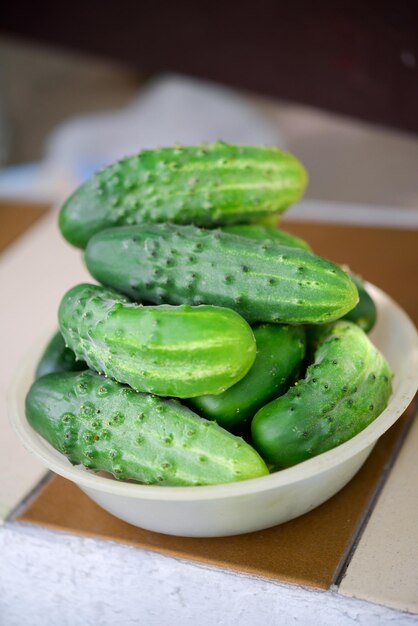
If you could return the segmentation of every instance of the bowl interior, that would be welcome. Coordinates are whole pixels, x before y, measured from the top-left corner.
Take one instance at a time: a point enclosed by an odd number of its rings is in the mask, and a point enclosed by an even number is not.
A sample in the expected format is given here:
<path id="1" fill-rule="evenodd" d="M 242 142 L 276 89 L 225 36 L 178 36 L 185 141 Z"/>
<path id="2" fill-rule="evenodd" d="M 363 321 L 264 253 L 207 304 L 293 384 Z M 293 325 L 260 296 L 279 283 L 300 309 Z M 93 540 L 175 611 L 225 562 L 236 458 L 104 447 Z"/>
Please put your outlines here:
<path id="1" fill-rule="evenodd" d="M 230 484 L 199 487 L 172 487 L 144 485 L 120 482 L 88 471 L 80 467 L 74 467 L 64 456 L 54 449 L 31 428 L 25 417 L 25 396 L 33 380 L 37 362 L 53 330 L 48 337 L 42 337 L 33 347 L 18 372 L 9 395 L 9 414 L 13 427 L 26 448 L 34 454 L 50 469 L 84 487 L 135 498 L 158 500 L 188 500 L 221 498 L 273 489 L 280 485 L 289 484 L 336 467 L 352 456 L 369 447 L 400 417 L 413 398 L 417 388 L 418 356 L 418 338 L 414 325 L 402 309 L 380 289 L 368 284 L 368 288 L 378 307 L 378 321 L 370 337 L 387 359 L 394 373 L 393 392 L 389 405 L 381 415 L 365 429 L 353 438 L 338 447 L 290 468 L 259 478 Z"/>

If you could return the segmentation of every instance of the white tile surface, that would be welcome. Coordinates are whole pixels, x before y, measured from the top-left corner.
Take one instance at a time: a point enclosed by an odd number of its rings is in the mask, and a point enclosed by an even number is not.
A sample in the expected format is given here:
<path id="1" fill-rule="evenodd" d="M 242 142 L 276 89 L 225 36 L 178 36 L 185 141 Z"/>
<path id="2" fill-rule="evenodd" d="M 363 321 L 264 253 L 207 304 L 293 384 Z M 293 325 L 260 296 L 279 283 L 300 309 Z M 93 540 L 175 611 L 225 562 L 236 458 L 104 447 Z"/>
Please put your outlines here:
<path id="1" fill-rule="evenodd" d="M 418 613 L 418 429 L 418 420 L 416 419 L 373 512 L 338 591 L 342 594 L 367 600 L 412 613 Z"/>
<path id="2" fill-rule="evenodd" d="M 55 214 L 51 214 L 41 220 L 0 256 L 0 292 L 1 296 L 0 355 L 0 523 L 21 500 L 36 484 L 45 472 L 44 468 L 21 446 L 10 426 L 7 415 L 7 396 L 9 387 L 18 366 L 33 341 L 53 326 L 57 318 L 57 310 L 60 299 L 66 290 L 75 283 L 88 279 L 87 272 L 82 265 L 80 252 L 67 245 L 59 234 Z"/>

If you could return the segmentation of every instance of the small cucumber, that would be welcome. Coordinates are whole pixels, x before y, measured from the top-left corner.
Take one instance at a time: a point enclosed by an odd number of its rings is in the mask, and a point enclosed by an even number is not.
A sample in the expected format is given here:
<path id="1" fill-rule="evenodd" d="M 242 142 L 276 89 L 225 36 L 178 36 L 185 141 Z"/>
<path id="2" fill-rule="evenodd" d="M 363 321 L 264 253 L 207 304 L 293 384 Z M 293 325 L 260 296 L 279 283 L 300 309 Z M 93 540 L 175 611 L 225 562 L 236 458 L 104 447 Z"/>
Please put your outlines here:
<path id="1" fill-rule="evenodd" d="M 31 426 L 55 448 L 67 456 L 73 465 L 81 464 L 92 470 L 109 472 L 118 479 L 158 485 L 205 485 L 225 483 L 259 477 L 268 474 L 267 467 L 253 448 L 241 439 L 229 433 L 214 423 L 201 418 L 175 400 L 167 400 L 138 392 L 87 370 L 82 373 L 63 373 L 44 376 L 33 384 L 26 398 L 26 415 Z"/>
<path id="2" fill-rule="evenodd" d="M 283 230 L 273 226 L 257 224 L 236 224 L 238 225 L 226 226 L 221 228 L 222 231 L 250 238 L 251 239 L 268 241 L 272 240 L 283 246 L 293 247 L 308 250 L 310 253 L 312 250 L 309 244 L 302 239 Z"/>
<path id="3" fill-rule="evenodd" d="M 252 422 L 252 442 L 266 462 L 278 469 L 289 467 L 335 447 L 356 435 L 373 421 L 386 408 L 391 392 L 392 373 L 382 354 L 375 348 L 361 328 L 351 322 L 341 320 L 325 328 L 315 355 L 315 362 L 308 369 L 305 379 L 298 382 L 284 395 L 259 410 Z"/>
<path id="4" fill-rule="evenodd" d="M 52 337 L 45 349 L 36 368 L 35 379 L 50 373 L 81 371 L 87 369 L 87 364 L 83 361 L 78 361 L 73 351 L 65 346 L 64 338 L 58 330 Z"/>
<path id="5" fill-rule="evenodd" d="M 75 353 L 78 358 L 85 360 L 89 367 L 137 390 L 165 396 L 188 397 L 211 393 L 220 393 L 245 376 L 255 360 L 256 350 L 255 340 L 250 326 L 234 311 L 220 307 L 204 306 L 199 307 L 179 306 L 144 306 L 131 303 L 128 299 L 113 291 L 96 285 L 82 284 L 73 288 L 63 297 L 59 310 L 59 325 L 66 343 Z"/>
<path id="6" fill-rule="evenodd" d="M 242 434 L 246 423 L 254 416 L 257 410 L 286 391 L 296 378 L 305 354 L 305 332 L 302 326 L 290 326 L 266 324 L 260 324 L 253 328 L 257 349 L 257 355 L 254 364 L 246 376 L 240 381 L 221 394 L 195 397 L 189 401 L 189 406 L 201 415 L 207 418 L 216 420 L 219 425 L 230 431 Z"/>
<path id="7" fill-rule="evenodd" d="M 207 226 L 252 221 L 281 212 L 300 198 L 306 186 L 307 174 L 300 162 L 293 156 L 273 147 L 237 146 L 219 143 L 182 147 L 178 146 L 145 151 L 114 164 L 99 172 L 80 187 L 65 203 L 60 213 L 59 223 L 63 236 L 73 245 L 84 248 L 91 236 L 105 228 L 118 225 L 148 222 L 169 222 Z"/>
<path id="8" fill-rule="evenodd" d="M 354 308 L 343 316 L 343 318 L 355 323 L 362 328 L 364 332 L 369 333 L 375 325 L 377 318 L 377 308 L 372 298 L 368 292 L 361 278 L 352 272 L 348 272 L 351 278 L 357 287 L 359 295 L 359 302 Z"/>
<path id="9" fill-rule="evenodd" d="M 85 256 L 88 269 L 97 280 L 122 292 L 139 301 L 166 302 L 173 304 L 213 304 L 233 309 L 251 323 L 259 321 L 281 323 L 318 323 L 332 321 L 340 317 L 353 308 L 358 300 L 357 288 L 347 274 L 335 264 L 304 250 L 280 246 L 274 241 L 250 241 L 245 237 L 214 230 L 168 224 L 142 224 L 144 225 L 109 229 L 97 234 L 90 240 Z"/>

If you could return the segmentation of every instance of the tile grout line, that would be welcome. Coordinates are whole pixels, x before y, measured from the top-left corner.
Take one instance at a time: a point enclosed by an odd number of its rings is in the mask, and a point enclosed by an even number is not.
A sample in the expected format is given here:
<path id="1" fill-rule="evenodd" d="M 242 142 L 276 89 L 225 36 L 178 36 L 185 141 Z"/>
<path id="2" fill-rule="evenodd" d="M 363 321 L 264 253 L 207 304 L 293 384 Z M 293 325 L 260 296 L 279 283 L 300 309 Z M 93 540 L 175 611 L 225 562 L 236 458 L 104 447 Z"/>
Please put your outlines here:
<path id="1" fill-rule="evenodd" d="M 407 421 L 403 430 L 377 482 L 376 488 L 373 494 L 370 498 L 366 506 L 365 510 L 354 531 L 352 538 L 335 571 L 330 587 L 330 589 L 338 592 L 339 587 L 360 542 L 367 524 L 375 509 L 376 505 L 405 442 L 414 422 L 418 415 L 418 396 L 415 396 L 410 406 L 412 406 L 411 414 Z"/>

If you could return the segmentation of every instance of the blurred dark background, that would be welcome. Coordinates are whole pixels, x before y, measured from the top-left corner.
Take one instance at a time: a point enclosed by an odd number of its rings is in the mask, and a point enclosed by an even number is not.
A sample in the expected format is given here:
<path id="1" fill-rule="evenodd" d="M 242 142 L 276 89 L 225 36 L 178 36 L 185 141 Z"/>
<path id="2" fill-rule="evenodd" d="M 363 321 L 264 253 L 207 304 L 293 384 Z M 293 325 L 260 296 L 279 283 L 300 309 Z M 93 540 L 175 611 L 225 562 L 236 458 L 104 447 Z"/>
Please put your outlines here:
<path id="1" fill-rule="evenodd" d="M 258 93 L 307 104 L 372 122 L 410 131 L 418 131 L 418 4 L 415 0 L 390 2 L 382 1 L 352 1 L 318 2 L 306 0 L 278 1 L 273 0 L 208 2 L 185 0 L 147 2 L 135 0 L 103 1 L 95 0 L 64 2 L 42 0 L 32 3 L 15 0 L 4 5 L 1 12 L 0 34 L 19 36 L 28 40 L 83 52 L 88 52 L 126 63 L 146 77 L 164 71 L 173 71 L 210 79 Z"/>

